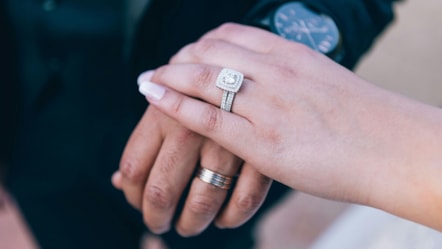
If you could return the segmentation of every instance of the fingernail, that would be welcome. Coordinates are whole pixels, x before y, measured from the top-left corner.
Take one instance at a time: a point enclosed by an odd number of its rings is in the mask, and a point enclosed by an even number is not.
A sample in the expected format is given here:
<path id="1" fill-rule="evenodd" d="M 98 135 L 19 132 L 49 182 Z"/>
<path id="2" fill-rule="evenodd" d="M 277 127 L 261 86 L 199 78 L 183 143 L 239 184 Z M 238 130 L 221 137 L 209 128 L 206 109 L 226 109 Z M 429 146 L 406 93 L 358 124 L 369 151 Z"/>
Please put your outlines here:
<path id="1" fill-rule="evenodd" d="M 137 81 L 139 88 L 139 92 L 145 96 L 147 97 L 151 97 L 157 100 L 160 100 L 163 96 L 165 92 L 165 88 L 159 85 L 152 82 L 151 81 L 152 75 L 154 74 L 154 70 L 149 70 L 139 75 Z"/>
<path id="2" fill-rule="evenodd" d="M 161 227 L 152 228 L 151 231 L 153 234 L 160 235 L 165 233 L 169 231 L 170 231 L 170 225 L 163 225 L 165 226 Z"/>
<path id="3" fill-rule="evenodd" d="M 143 94 L 144 96 L 154 98 L 155 100 L 159 100 L 164 96 L 166 89 L 162 86 L 149 81 L 141 81 L 143 82 L 139 82 L 139 92 Z"/>
<path id="4" fill-rule="evenodd" d="M 217 221 L 214 222 L 214 223 L 217 228 L 220 229 L 226 229 L 226 227 L 222 225 Z"/>
<path id="5" fill-rule="evenodd" d="M 153 70 L 150 70 L 146 71 L 142 73 L 138 76 L 137 81 L 138 85 L 142 84 L 141 83 L 141 82 L 148 81 L 150 82 L 153 75 L 155 71 Z"/>

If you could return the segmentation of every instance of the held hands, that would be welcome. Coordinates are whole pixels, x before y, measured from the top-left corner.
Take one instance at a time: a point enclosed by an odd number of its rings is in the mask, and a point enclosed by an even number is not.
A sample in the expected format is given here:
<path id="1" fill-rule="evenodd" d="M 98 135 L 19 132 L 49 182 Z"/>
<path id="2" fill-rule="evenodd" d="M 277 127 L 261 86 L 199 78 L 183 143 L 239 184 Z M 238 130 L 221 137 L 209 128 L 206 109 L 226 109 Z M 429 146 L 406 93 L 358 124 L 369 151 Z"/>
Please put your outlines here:
<path id="1" fill-rule="evenodd" d="M 367 146 L 348 139 L 351 135 L 360 136 L 365 134 L 351 134 L 363 129 L 370 129 L 362 119 L 363 109 L 357 103 L 356 98 L 359 91 L 366 91 L 369 86 L 350 72 L 319 54 L 302 45 L 284 40 L 267 32 L 253 28 L 229 24 L 207 34 L 198 41 L 185 47 L 173 57 L 170 64 L 144 74 L 139 77 L 140 89 L 152 104 L 187 127 L 213 139 L 239 156 L 262 173 L 297 189 L 329 196 L 334 196 L 340 193 L 342 188 L 354 188 L 361 179 L 355 176 L 349 178 L 356 182 L 339 180 L 339 178 L 348 177 L 349 172 L 346 166 L 358 163 L 359 157 L 353 158 L 346 148 L 348 142 L 354 150 L 359 146 Z M 217 78 L 223 68 L 232 68 L 244 74 L 243 84 L 233 100 L 232 113 L 220 110 L 223 91 L 216 86 Z M 347 176 L 343 175 L 341 170 L 347 170 Z M 190 98 L 180 94 L 180 92 L 195 98 Z M 365 159 L 373 155 L 362 155 Z M 208 103 L 196 100 L 201 99 Z"/>
<path id="2" fill-rule="evenodd" d="M 227 24 L 209 33 L 198 41 L 185 47 L 172 58 L 172 63 L 140 76 L 140 88 L 152 105 L 187 127 L 215 141 L 244 160 L 246 165 L 293 188 L 327 198 L 364 204 L 383 209 L 394 214 L 417 221 L 442 230 L 442 185 L 440 180 L 442 160 L 440 151 L 442 138 L 442 116 L 440 110 L 386 91 L 368 83 L 327 58 L 303 46 L 254 28 L 231 24 Z M 244 81 L 233 102 L 232 113 L 219 109 L 223 92 L 214 85 L 222 68 L 232 68 L 244 74 Z"/>

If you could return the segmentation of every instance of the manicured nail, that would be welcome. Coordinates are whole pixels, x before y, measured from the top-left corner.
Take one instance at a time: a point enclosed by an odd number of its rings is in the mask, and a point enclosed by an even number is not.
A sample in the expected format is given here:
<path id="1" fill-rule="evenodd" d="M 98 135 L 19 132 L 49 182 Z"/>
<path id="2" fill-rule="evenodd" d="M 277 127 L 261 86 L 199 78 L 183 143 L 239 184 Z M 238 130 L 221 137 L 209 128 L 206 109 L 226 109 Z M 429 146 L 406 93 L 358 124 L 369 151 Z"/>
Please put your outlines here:
<path id="1" fill-rule="evenodd" d="M 149 81 L 141 81 L 143 82 L 139 82 L 139 92 L 143 94 L 144 96 L 154 98 L 152 99 L 159 100 L 164 96 L 166 89 L 162 86 Z"/>
<path id="2" fill-rule="evenodd" d="M 157 100 L 161 99 L 164 94 L 165 90 L 162 86 L 159 85 L 152 82 L 151 79 L 155 71 L 153 70 L 148 70 L 150 71 L 146 71 L 138 76 L 137 82 L 139 87 L 139 92 L 143 94 L 143 95 L 147 97 L 151 97 Z"/>
<path id="3" fill-rule="evenodd" d="M 215 221 L 214 223 L 217 228 L 220 229 L 225 229 L 227 228 L 219 223 L 220 222 Z"/>
<path id="4" fill-rule="evenodd" d="M 146 81 L 151 81 L 151 79 L 155 71 L 153 70 L 150 70 L 146 71 L 142 73 L 138 76 L 137 81 L 138 85 L 142 84 L 140 83 Z"/>

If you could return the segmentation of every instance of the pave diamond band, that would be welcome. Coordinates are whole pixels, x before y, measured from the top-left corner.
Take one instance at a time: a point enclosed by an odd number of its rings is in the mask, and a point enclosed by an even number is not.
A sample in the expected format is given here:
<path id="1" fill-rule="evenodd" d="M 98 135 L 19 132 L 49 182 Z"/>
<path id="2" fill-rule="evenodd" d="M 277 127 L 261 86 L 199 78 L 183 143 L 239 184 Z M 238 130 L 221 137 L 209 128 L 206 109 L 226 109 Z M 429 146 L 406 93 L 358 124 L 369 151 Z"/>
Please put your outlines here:
<path id="1" fill-rule="evenodd" d="M 232 107 L 233 102 L 235 95 L 239 90 L 243 82 L 243 78 L 244 78 L 243 74 L 237 71 L 227 68 L 223 68 L 219 74 L 216 81 L 216 86 L 224 91 L 220 107 L 223 110 L 230 112 Z"/>

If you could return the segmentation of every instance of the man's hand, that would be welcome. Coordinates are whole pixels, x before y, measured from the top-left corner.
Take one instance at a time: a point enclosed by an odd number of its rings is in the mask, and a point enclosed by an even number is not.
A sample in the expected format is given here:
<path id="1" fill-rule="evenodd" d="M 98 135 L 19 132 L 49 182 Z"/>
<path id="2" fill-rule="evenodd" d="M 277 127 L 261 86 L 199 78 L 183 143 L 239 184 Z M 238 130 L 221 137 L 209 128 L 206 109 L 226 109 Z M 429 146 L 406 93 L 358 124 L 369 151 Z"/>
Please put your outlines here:
<path id="1" fill-rule="evenodd" d="M 129 203 L 138 210 L 142 211 L 145 223 L 153 233 L 162 233 L 169 230 L 175 212 L 181 212 L 175 225 L 178 233 L 185 237 L 200 234 L 213 220 L 218 227 L 231 228 L 239 226 L 248 220 L 257 210 L 261 205 L 271 184 L 271 180 L 255 171 L 252 167 L 243 164 L 242 160 L 211 141 L 185 128 L 153 107 L 149 107 L 133 132 L 127 144 L 122 157 L 119 170 L 114 175 L 112 180 L 115 187 L 123 191 Z M 202 181 L 193 176 L 198 165 L 227 176 L 239 175 L 231 195 L 225 190 Z M 176 210 L 179 199 L 187 194 L 183 210 Z M 184 188 L 191 183 L 189 193 L 184 193 Z"/>

